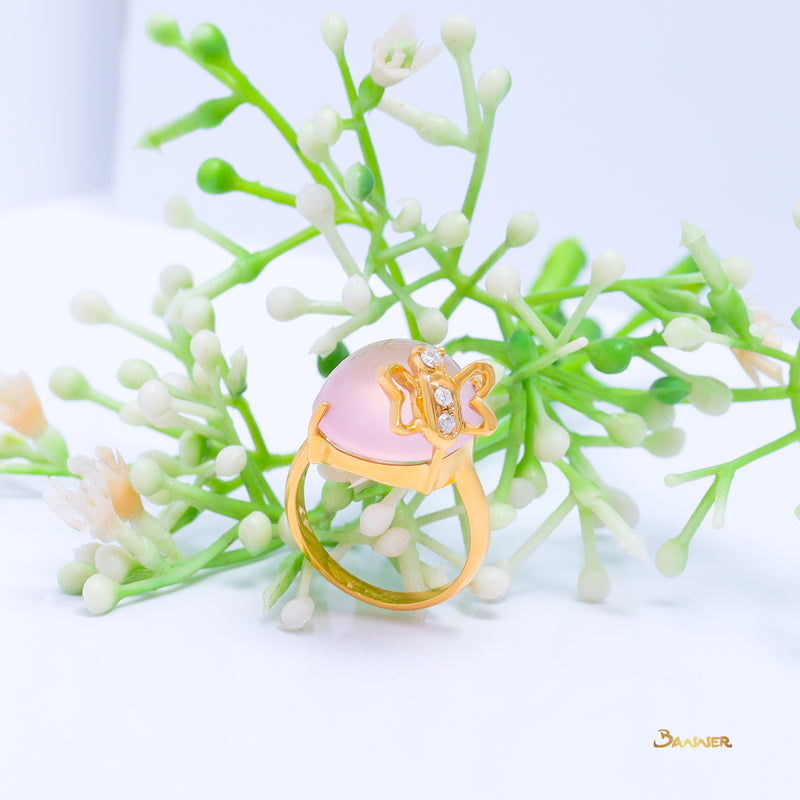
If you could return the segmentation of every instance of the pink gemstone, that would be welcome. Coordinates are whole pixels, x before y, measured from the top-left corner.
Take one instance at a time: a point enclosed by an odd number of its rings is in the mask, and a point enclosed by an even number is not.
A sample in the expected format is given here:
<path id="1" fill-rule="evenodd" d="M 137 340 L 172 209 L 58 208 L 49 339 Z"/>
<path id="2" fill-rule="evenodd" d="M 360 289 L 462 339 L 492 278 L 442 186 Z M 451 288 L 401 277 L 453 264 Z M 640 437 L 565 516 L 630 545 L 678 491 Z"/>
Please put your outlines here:
<path id="1" fill-rule="evenodd" d="M 353 353 L 329 375 L 313 404 L 315 409 L 323 400 L 331 404 L 320 424 L 320 431 L 338 448 L 353 455 L 388 463 L 413 463 L 430 460 L 434 449 L 422 434 L 398 435 L 391 430 L 391 406 L 389 398 L 377 380 L 379 369 L 385 365 L 398 364 L 408 368 L 408 356 L 423 343 L 396 339 L 373 343 Z M 476 391 L 469 381 L 462 389 L 460 395 L 462 415 L 466 423 L 479 426 L 482 418 L 468 405 Z M 461 369 L 450 356 L 445 356 L 445 369 L 452 377 Z M 447 453 L 465 446 L 473 437 L 462 434 Z M 405 424 L 411 421 L 410 398 L 403 404 L 402 419 Z"/>

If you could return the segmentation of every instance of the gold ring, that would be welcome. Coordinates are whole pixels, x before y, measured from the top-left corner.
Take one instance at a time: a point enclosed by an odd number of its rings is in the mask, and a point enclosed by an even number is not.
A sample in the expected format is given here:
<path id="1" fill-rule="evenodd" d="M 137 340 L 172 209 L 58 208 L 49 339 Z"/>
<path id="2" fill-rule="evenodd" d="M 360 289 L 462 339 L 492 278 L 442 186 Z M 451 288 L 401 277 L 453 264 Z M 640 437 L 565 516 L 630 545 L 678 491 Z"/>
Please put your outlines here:
<path id="1" fill-rule="evenodd" d="M 375 343 L 352 354 L 331 372 L 315 401 L 308 437 L 291 464 L 286 489 L 286 514 L 291 533 L 305 556 L 326 579 L 353 597 L 381 608 L 416 610 L 447 600 L 467 586 L 481 565 L 489 546 L 490 524 L 486 497 L 474 468 L 472 454 L 474 437 L 492 434 L 498 421 L 485 400 L 495 381 L 492 365 L 476 361 L 461 370 L 443 349 L 408 340 L 389 340 Z M 351 574 L 335 560 L 315 534 L 306 511 L 304 495 L 305 477 L 309 464 L 322 464 L 386 485 L 413 490 L 425 494 L 453 483 L 463 504 L 469 528 L 469 546 L 463 569 L 451 583 L 422 591 L 395 591 L 376 586 Z"/>

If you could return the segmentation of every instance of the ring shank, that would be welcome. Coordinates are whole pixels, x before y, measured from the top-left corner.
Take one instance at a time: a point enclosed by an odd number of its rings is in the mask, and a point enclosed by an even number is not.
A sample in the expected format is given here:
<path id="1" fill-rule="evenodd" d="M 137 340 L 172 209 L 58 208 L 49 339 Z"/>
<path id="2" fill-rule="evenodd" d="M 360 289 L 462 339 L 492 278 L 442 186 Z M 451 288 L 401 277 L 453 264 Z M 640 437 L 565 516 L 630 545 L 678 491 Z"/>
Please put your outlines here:
<path id="1" fill-rule="evenodd" d="M 310 462 L 308 440 L 298 451 L 292 463 L 287 481 L 286 502 L 287 521 L 294 538 L 303 553 L 319 572 L 336 586 L 352 596 L 372 605 L 388 609 L 417 610 L 437 604 L 454 596 L 467 586 L 482 564 L 488 549 L 490 534 L 489 512 L 484 492 L 470 459 L 463 460 L 456 469 L 452 481 L 463 502 L 469 527 L 469 547 L 465 563 L 459 575 L 451 582 L 440 587 L 423 591 L 407 592 L 384 589 L 360 579 L 342 567 L 328 552 L 316 536 L 310 524 L 305 506 L 304 489 L 305 478 Z"/>

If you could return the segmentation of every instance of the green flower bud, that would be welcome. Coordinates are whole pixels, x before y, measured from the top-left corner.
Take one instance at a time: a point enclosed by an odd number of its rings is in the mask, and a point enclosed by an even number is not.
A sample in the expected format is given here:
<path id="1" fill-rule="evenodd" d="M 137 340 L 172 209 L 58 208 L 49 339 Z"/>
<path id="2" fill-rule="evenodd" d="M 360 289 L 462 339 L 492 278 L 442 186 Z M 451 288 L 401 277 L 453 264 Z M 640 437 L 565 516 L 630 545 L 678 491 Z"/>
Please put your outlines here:
<path id="1" fill-rule="evenodd" d="M 707 308 L 703 306 L 696 294 L 690 290 L 678 289 L 664 289 L 658 291 L 657 297 L 659 304 L 669 311 L 684 315 L 689 314 L 697 316 L 703 316 L 708 314 Z"/>
<path id="2" fill-rule="evenodd" d="M 146 26 L 147 35 L 157 44 L 167 47 L 172 46 L 177 46 L 183 40 L 177 23 L 174 18 L 165 13 L 155 13 L 148 20 Z"/>
<path id="3" fill-rule="evenodd" d="M 229 59 L 229 52 L 227 42 L 224 36 L 216 26 L 208 23 L 203 23 L 194 28 L 188 40 L 189 50 L 199 59 L 213 63 L 220 63 Z"/>
<path id="4" fill-rule="evenodd" d="M 591 342 L 602 338 L 602 330 L 599 324 L 593 318 L 585 317 L 578 325 L 575 330 L 572 338 L 585 337 Z M 566 319 L 561 324 L 565 324 Z"/>
<path id="5" fill-rule="evenodd" d="M 318 356 L 317 364 L 318 370 L 322 377 L 327 378 L 330 374 L 343 360 L 349 356 L 349 351 L 343 342 L 338 342 L 334 350 L 326 357 Z"/>
<path id="6" fill-rule="evenodd" d="M 345 483 L 341 483 L 326 481 L 323 487 L 322 494 L 322 502 L 324 507 L 327 512 L 333 514 L 347 507 L 353 501 L 353 491 L 351 487 Z"/>
<path id="7" fill-rule="evenodd" d="M 361 202 L 367 199 L 372 193 L 375 187 L 375 179 L 373 174 L 370 169 L 363 164 L 356 162 L 349 167 L 344 176 L 344 186 L 347 193 L 352 199 Z"/>
<path id="8" fill-rule="evenodd" d="M 200 188 L 205 192 L 211 194 L 221 194 L 229 192 L 235 189 L 237 184 L 240 179 L 233 167 L 228 162 L 215 158 L 211 158 L 203 162 L 198 169 L 197 182 Z"/>
<path id="9" fill-rule="evenodd" d="M 708 302 L 712 309 L 723 319 L 743 338 L 750 338 L 750 318 L 745 303 L 738 291 L 733 285 L 729 285 L 724 291 L 711 290 L 708 295 Z"/>
<path id="10" fill-rule="evenodd" d="M 533 285 L 530 294 L 553 290 L 570 286 L 586 263 L 586 254 L 575 239 L 568 239 L 557 244 L 550 253 L 540 274 Z"/>
<path id="11" fill-rule="evenodd" d="M 289 588 L 299 572 L 303 562 L 303 557 L 302 553 L 291 553 L 279 564 L 278 574 L 271 584 L 264 590 L 263 597 L 263 608 L 264 612 L 271 608 Z"/>
<path id="12" fill-rule="evenodd" d="M 691 385 L 686 381 L 679 377 L 673 376 L 665 376 L 655 380 L 651 385 L 649 389 L 650 393 L 660 402 L 667 405 L 673 405 L 678 403 L 685 399 L 691 390 Z"/>
<path id="13" fill-rule="evenodd" d="M 198 105 L 193 113 L 197 121 L 198 127 L 206 129 L 212 128 L 217 126 L 234 110 L 242 103 L 242 99 L 236 95 L 232 95 L 227 97 L 208 100 Z"/>
<path id="14" fill-rule="evenodd" d="M 800 329 L 800 307 L 798 307 L 792 315 L 791 320 L 796 328 Z"/>
<path id="15" fill-rule="evenodd" d="M 521 327 L 517 327 L 512 333 L 508 340 L 506 347 L 510 363 L 514 368 L 518 368 L 531 362 L 535 355 L 535 350 L 532 337 L 530 333 Z"/>
<path id="16" fill-rule="evenodd" d="M 624 371 L 629 366 L 632 356 L 632 346 L 629 340 L 624 338 L 614 337 L 592 342 L 587 346 L 586 351 L 591 364 L 599 371 L 606 374 L 614 374 Z"/>
<path id="17" fill-rule="evenodd" d="M 181 436 L 179 440 L 179 455 L 182 462 L 189 467 L 196 467 L 202 463 L 206 459 L 207 453 L 207 440 L 202 436 L 196 433 L 189 431 L 185 431 Z"/>
<path id="18" fill-rule="evenodd" d="M 385 88 L 377 85 L 370 75 L 367 75 L 362 81 L 359 87 L 357 100 L 355 109 L 356 113 L 361 114 L 373 109 L 378 105 L 384 93 Z"/>

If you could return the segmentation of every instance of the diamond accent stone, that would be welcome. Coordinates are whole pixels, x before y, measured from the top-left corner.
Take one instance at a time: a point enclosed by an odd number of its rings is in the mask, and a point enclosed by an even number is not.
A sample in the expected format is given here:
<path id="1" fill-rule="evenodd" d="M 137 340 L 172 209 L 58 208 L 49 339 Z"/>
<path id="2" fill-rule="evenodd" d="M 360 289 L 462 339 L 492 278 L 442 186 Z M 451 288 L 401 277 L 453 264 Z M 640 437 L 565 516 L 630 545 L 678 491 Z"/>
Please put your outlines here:
<path id="1" fill-rule="evenodd" d="M 439 352 L 434 346 L 428 345 L 423 350 L 420 355 L 420 357 L 424 364 L 430 368 L 432 368 L 442 363 L 443 359 L 442 355 Z"/>
<path id="2" fill-rule="evenodd" d="M 438 424 L 441 431 L 446 434 L 450 434 L 455 430 L 456 424 L 456 419 L 452 414 L 446 413 L 441 413 L 438 418 Z"/>
<path id="3" fill-rule="evenodd" d="M 450 390 L 444 387 L 440 386 L 434 390 L 434 398 L 437 404 L 442 407 L 450 406 L 453 402 L 453 396 Z"/>

